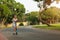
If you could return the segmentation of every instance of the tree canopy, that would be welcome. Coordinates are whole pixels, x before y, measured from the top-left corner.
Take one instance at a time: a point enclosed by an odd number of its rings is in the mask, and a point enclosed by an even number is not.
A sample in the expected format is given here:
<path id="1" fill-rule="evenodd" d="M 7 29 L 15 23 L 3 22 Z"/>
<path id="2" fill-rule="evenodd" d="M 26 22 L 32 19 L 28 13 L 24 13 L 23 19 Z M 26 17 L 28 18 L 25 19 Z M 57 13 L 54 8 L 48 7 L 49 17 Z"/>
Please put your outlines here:
<path id="1" fill-rule="evenodd" d="M 58 19 L 59 21 L 60 15 L 60 9 L 59 9 L 55 7 L 50 7 L 52 8 L 49 8 L 43 12 L 42 11 L 41 18 L 45 20 L 45 21 L 50 20 L 50 21 L 53 20 L 56 22 Z"/>
<path id="2" fill-rule="evenodd" d="M 24 5 L 18 2 L 16 2 L 15 0 L 0 0 L 0 21 L 3 22 L 4 19 L 4 22 L 11 22 L 12 19 L 14 14 L 17 15 L 18 18 L 20 19 L 21 18 L 22 18 L 25 12 L 25 8 Z M 21 19 L 22 20 L 22 19 Z M 5 21 L 6 20 L 6 21 Z M 8 20 L 8 21 L 7 21 Z"/>
<path id="3" fill-rule="evenodd" d="M 26 15 L 26 19 L 29 23 L 30 22 L 31 25 L 36 24 L 38 24 L 38 17 L 39 13 L 34 11 L 34 12 L 27 13 Z"/>

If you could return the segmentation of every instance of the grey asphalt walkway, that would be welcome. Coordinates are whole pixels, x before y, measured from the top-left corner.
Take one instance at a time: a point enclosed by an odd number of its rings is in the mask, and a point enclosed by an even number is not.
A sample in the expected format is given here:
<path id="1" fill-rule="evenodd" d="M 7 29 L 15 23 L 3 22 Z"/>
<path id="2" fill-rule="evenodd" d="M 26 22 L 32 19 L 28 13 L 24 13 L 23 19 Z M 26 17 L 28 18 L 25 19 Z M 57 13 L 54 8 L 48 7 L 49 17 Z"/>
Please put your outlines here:
<path id="1" fill-rule="evenodd" d="M 3 30 L 0 31 L 4 34 L 2 35 L 5 35 L 8 39 L 9 40 L 60 40 L 60 31 L 56 31 L 52 30 L 54 31 L 50 30 L 40 29 L 30 28 L 24 27 L 20 27 L 22 28 L 18 28 L 18 35 L 13 35 L 13 29 L 11 28 L 7 28 Z"/>

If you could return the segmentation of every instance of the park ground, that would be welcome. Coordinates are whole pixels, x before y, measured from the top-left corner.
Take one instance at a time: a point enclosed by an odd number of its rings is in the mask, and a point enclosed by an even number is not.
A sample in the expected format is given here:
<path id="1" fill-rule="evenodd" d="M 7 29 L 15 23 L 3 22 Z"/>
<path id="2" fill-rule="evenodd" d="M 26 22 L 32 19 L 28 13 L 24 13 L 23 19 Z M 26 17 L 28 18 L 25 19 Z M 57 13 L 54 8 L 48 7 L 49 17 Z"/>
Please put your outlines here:
<path id="1" fill-rule="evenodd" d="M 13 35 L 13 31 L 14 33 L 13 28 L 8 28 L 10 27 L 2 29 L 0 30 L 3 35 L 9 40 L 60 40 L 60 31 L 56 30 L 51 30 L 43 28 L 45 27 L 39 28 L 33 28 L 37 25 L 33 26 L 22 26 L 18 27 L 18 35 Z M 41 24 L 41 26 L 42 26 L 42 25 Z M 44 26 L 44 25 L 43 24 L 43 26 Z M 39 27 L 40 27 L 40 26 L 39 25 Z"/>
<path id="2" fill-rule="evenodd" d="M 57 24 L 49 24 L 52 26 L 47 26 L 46 24 L 36 25 L 33 26 L 36 28 L 46 29 L 51 30 L 56 30 L 60 31 L 60 23 L 55 23 Z"/>

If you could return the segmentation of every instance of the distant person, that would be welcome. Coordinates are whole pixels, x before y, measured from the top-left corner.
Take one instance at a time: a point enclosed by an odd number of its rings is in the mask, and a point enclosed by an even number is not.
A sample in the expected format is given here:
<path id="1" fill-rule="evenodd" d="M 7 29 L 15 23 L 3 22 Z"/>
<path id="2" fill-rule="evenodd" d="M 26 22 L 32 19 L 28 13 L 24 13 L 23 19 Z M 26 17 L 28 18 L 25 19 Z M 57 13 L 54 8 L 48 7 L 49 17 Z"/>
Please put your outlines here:
<path id="1" fill-rule="evenodd" d="M 17 34 L 17 20 L 18 20 L 16 15 L 14 15 L 12 20 L 13 22 L 13 26 L 14 34 L 18 35 Z"/>

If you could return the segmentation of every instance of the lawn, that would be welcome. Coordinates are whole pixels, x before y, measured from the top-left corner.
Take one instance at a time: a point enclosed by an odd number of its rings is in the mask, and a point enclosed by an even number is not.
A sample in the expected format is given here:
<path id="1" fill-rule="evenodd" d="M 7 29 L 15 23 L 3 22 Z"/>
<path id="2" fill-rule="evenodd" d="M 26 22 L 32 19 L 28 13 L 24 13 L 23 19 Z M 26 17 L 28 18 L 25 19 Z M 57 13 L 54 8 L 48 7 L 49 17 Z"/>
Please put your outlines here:
<path id="1" fill-rule="evenodd" d="M 52 26 L 47 26 L 46 24 L 38 25 L 34 25 L 35 28 L 40 28 L 45 29 L 56 30 L 60 30 L 60 23 L 56 24 L 49 24 Z"/>

